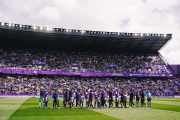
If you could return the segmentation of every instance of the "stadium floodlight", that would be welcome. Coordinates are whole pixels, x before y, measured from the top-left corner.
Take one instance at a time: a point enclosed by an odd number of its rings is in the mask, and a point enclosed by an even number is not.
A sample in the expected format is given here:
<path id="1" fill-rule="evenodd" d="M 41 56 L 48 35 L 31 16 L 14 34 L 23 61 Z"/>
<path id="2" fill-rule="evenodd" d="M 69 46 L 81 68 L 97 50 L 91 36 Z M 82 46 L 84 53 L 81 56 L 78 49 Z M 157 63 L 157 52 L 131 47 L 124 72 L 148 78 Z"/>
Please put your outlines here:
<path id="1" fill-rule="evenodd" d="M 1 24 L 2 25 L 4 25 L 3 21 Z"/>
<path id="2" fill-rule="evenodd" d="M 164 37 L 166 37 L 166 34 L 164 34 Z"/>
<path id="3" fill-rule="evenodd" d="M 68 29 L 66 29 L 66 32 L 68 32 Z"/>
<path id="4" fill-rule="evenodd" d="M 36 26 L 33 26 L 33 29 L 36 29 Z"/>
<path id="5" fill-rule="evenodd" d="M 147 35 L 148 37 L 148 34 Z"/>
<path id="6" fill-rule="evenodd" d="M 137 36 L 137 33 L 135 33 L 135 36 Z"/>
<path id="7" fill-rule="evenodd" d="M 52 28 L 49 28 L 50 31 L 52 31 Z"/>
<path id="8" fill-rule="evenodd" d="M 84 30 L 80 31 L 83 33 L 84 33 Z"/>
<path id="9" fill-rule="evenodd" d="M 49 31 L 49 27 L 47 27 L 46 30 Z"/>
<path id="10" fill-rule="evenodd" d="M 22 27 L 22 25 L 18 25 L 21 27 Z"/>
<path id="11" fill-rule="evenodd" d="M 44 28 L 40 27 L 40 31 L 41 30 Z"/>
<path id="12" fill-rule="evenodd" d="M 13 26 L 14 28 L 14 23 Z"/>
<path id="13" fill-rule="evenodd" d="M 9 26 L 11 26 L 11 23 L 9 23 Z"/>
<path id="14" fill-rule="evenodd" d="M 140 35 L 143 36 L 143 34 Z"/>

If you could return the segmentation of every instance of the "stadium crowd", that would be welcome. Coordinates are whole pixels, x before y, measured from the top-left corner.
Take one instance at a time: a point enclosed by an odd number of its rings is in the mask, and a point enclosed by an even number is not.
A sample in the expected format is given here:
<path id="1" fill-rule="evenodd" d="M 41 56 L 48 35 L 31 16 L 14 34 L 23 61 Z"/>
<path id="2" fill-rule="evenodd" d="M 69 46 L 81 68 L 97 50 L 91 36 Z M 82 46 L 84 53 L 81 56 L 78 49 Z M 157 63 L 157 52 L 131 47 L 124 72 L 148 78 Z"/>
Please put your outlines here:
<path id="1" fill-rule="evenodd" d="M 114 91 L 118 90 L 119 92 L 123 90 L 130 91 L 131 88 L 134 92 L 139 91 L 143 89 L 145 91 L 149 91 L 154 95 L 159 95 L 180 94 L 180 81 L 176 78 L 162 78 L 160 81 L 160 78 L 126 78 L 98 77 L 81 77 L 81 78 L 65 76 L 54 76 L 42 77 L 24 76 L 18 75 L 20 76 L 6 75 L 1 75 L 0 80 L 0 88 L 1 94 L 9 94 L 20 95 L 24 94 L 31 95 L 37 95 L 39 90 L 43 89 L 47 89 L 48 93 L 52 95 L 53 90 L 56 89 L 58 93 L 58 94 L 63 95 L 63 92 L 65 88 L 77 90 L 77 89 L 84 90 L 82 89 L 87 90 L 86 89 L 94 91 L 96 90 L 100 91 L 104 89 L 109 89 L 111 88 L 113 92 Z"/>
<path id="2" fill-rule="evenodd" d="M 0 49 L 0 63 L 1 61 L 0 68 L 3 69 L 19 69 L 24 70 L 22 69 L 31 70 L 53 71 L 72 72 L 88 72 L 109 73 L 161 73 L 163 74 L 168 73 L 172 73 L 172 72 L 165 64 L 162 59 L 161 60 L 159 56 L 144 56 L 122 55 L 116 54 L 96 53 L 76 52 L 54 51 L 45 51 L 29 49 Z"/>
<path id="3" fill-rule="evenodd" d="M 48 95 L 53 95 L 53 103 L 59 106 L 58 101 L 57 102 L 59 94 L 63 96 L 63 106 L 66 107 L 66 103 L 71 106 L 73 105 L 75 97 L 79 103 L 75 103 L 79 105 L 83 104 L 82 100 L 86 99 L 86 107 L 91 106 L 93 97 L 95 101 L 95 105 L 104 107 L 104 104 L 107 108 L 106 100 L 108 95 L 109 104 L 109 108 L 113 103 L 112 99 L 114 95 L 116 103 L 117 101 L 118 103 L 121 97 L 121 101 L 127 101 L 126 96 L 129 95 L 131 100 L 136 95 L 140 96 L 145 93 L 150 93 L 153 95 L 169 95 L 180 94 L 180 83 L 179 79 L 175 78 L 157 78 L 121 77 L 96 77 L 62 76 L 55 76 L 47 75 L 43 76 L 19 75 L 12 75 L 0 74 L 0 95 L 41 95 L 40 101 L 45 101 L 47 107 Z M 158 56 L 142 56 L 124 55 L 100 53 L 73 52 L 57 51 L 46 51 L 27 49 L 0 49 L 0 69 L 27 70 L 51 71 L 72 72 L 85 72 L 108 73 L 154 73 L 159 74 L 172 73 L 172 71 L 167 67 L 162 59 Z M 126 102 L 122 102 L 122 106 L 126 107 Z"/>

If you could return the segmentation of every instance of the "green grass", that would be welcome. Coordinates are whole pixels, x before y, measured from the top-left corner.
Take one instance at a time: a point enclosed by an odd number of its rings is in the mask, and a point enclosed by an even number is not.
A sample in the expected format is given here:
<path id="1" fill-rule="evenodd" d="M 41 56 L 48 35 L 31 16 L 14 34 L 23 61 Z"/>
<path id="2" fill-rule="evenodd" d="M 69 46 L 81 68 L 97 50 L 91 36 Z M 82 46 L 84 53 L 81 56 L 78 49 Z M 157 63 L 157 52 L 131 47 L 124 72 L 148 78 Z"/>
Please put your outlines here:
<path id="1" fill-rule="evenodd" d="M 163 98 L 154 98 L 151 100 L 156 101 L 162 101 L 175 102 L 180 102 L 180 99 L 176 98 L 170 98 L 172 99 L 167 98 L 161 99 Z"/>
<path id="2" fill-rule="evenodd" d="M 4 120 L 8 119 L 10 115 L 11 115 L 20 107 L 22 103 L 24 103 L 27 98 L 21 98 L 7 97 L 2 97 L 4 98 L 0 99 L 0 120 Z"/>
<path id="3" fill-rule="evenodd" d="M 0 120 L 2 119 L 3 120 L 7 119 L 12 120 L 31 120 L 29 119 L 35 120 L 44 119 L 42 120 L 51 119 L 55 120 L 57 119 L 80 120 L 80 119 L 84 120 L 105 119 L 111 120 L 118 119 L 126 120 L 133 119 L 150 119 L 155 120 L 159 119 L 168 120 L 174 119 L 176 120 L 180 118 L 180 98 L 153 98 L 152 103 L 152 107 L 138 108 L 119 108 L 97 109 L 88 109 L 90 108 L 78 109 L 71 108 L 63 109 L 51 109 L 52 105 L 52 99 L 49 99 L 49 105 L 48 109 L 39 109 L 38 106 L 38 99 L 40 98 L 6 98 L 0 97 Z M 62 99 L 60 99 L 60 107 L 62 104 Z M 129 107 L 129 104 L 127 99 L 127 107 Z M 84 108 L 85 106 L 85 101 L 84 103 Z M 134 103 L 135 105 L 135 100 Z"/>
<path id="4" fill-rule="evenodd" d="M 157 109 L 171 111 L 180 112 L 180 105 L 173 105 L 163 104 L 159 104 L 153 103 L 152 105 L 152 109 Z M 180 114 L 180 113 L 179 112 L 179 114 Z"/>
<path id="5" fill-rule="evenodd" d="M 65 109 L 53 109 L 49 108 L 52 107 L 52 102 L 50 99 L 49 103 L 50 107 L 49 105 L 48 109 L 39 109 L 38 106 L 38 98 L 29 98 L 22 104 L 20 108 L 13 113 L 10 117 L 9 120 L 28 120 L 32 119 L 35 120 L 44 119 L 42 120 L 51 119 L 56 120 L 56 119 L 60 120 L 59 119 L 67 120 L 66 119 L 70 120 L 73 119 L 73 120 L 86 119 L 92 120 L 97 119 L 97 120 L 104 119 L 112 120 L 113 119 L 117 119 L 110 116 L 104 114 L 89 110 L 90 109 L 69 109 L 71 108 Z M 60 106 L 62 103 L 62 101 L 60 101 Z"/>

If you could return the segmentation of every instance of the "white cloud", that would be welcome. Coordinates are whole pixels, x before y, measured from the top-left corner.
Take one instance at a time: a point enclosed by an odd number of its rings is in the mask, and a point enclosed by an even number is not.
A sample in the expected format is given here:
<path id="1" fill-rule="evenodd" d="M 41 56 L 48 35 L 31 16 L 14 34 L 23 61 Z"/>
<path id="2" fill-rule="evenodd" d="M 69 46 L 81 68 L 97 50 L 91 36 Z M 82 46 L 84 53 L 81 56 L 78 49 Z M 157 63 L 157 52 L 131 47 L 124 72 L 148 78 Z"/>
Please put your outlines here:
<path id="1" fill-rule="evenodd" d="M 36 0 L 36 2 L 28 0 L 0 0 L 0 21 L 7 22 L 24 24 L 31 25 L 36 25 L 43 26 L 64 28 L 71 29 L 94 30 L 109 31 L 132 32 L 158 33 L 173 33 L 173 39 L 161 52 L 168 61 L 170 63 L 180 63 L 178 56 L 179 56 L 180 38 L 180 17 L 179 13 L 180 9 L 180 0 Z"/>
<path id="2" fill-rule="evenodd" d="M 47 26 L 45 27 L 49 27 L 53 25 L 52 23 L 60 23 L 60 14 L 57 8 L 51 7 L 44 7 L 44 8 L 40 10 L 36 13 L 29 15 L 29 18 L 34 21 L 38 21 L 39 23 L 44 24 Z"/>

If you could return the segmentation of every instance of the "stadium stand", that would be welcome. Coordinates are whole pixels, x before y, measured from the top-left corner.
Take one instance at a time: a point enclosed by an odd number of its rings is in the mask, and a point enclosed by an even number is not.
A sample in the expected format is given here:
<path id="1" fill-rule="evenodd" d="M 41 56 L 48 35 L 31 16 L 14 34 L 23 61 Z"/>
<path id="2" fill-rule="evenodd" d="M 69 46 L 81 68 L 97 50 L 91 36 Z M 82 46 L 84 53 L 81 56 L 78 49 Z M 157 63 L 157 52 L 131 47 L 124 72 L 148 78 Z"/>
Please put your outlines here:
<path id="1" fill-rule="evenodd" d="M 180 83 L 179 79 L 173 77 L 174 70 L 172 68 L 159 52 L 172 38 L 172 34 L 141 33 L 128 33 L 112 32 L 72 30 L 57 28 L 53 28 L 46 30 L 46 28 L 37 26 L 35 27 L 26 25 L 12 24 L 4 23 L 0 22 L 0 46 L 0 84 L 1 94 L 14 94 L 18 95 L 20 94 L 37 95 L 41 89 L 46 88 L 50 95 L 55 88 L 61 95 L 65 88 L 74 89 L 88 89 L 97 90 L 113 88 L 113 90 L 125 90 L 130 91 L 131 88 L 135 91 L 143 89 L 150 90 L 153 95 L 169 95 L 180 94 Z"/>
<path id="2" fill-rule="evenodd" d="M 146 56 L 136 56 L 130 55 L 132 56 L 120 55 L 116 54 L 116 55 L 92 53 L 93 54 L 83 53 L 72 53 L 47 51 L 41 52 L 37 50 L 22 50 L 16 49 L 12 50 L 7 50 L 1 49 L 1 62 L 2 60 L 1 67 L 3 69 L 13 69 L 20 70 L 18 69 L 31 70 L 51 71 L 76 72 L 88 72 L 109 73 L 157 73 L 166 74 L 172 73 L 161 59 L 157 56 L 152 56 L 154 57 L 149 56 L 145 57 Z M 41 63 L 43 64 L 38 64 Z"/>
<path id="3" fill-rule="evenodd" d="M 151 95 L 169 95 L 180 94 L 180 83 L 179 79 L 175 78 L 166 78 L 161 80 L 149 78 L 140 78 L 142 79 L 134 78 L 121 78 L 101 77 L 85 77 L 79 78 L 75 77 L 59 76 L 37 77 L 31 76 L 20 76 L 4 75 L 0 77 L 0 86 L 1 94 L 14 95 L 20 95 L 24 94 L 29 95 L 37 95 L 39 90 L 42 89 L 47 88 L 45 89 L 49 91 L 49 94 L 52 94 L 53 90 L 56 89 L 62 95 L 64 89 L 68 88 L 77 90 L 78 89 L 90 89 L 94 91 L 96 90 L 101 91 L 102 89 L 106 89 L 113 88 L 113 91 L 117 90 L 120 91 L 125 90 L 130 91 L 131 88 L 135 92 L 139 90 L 139 91 L 143 89 L 146 91 L 150 90 L 149 91 L 153 94 Z"/>

